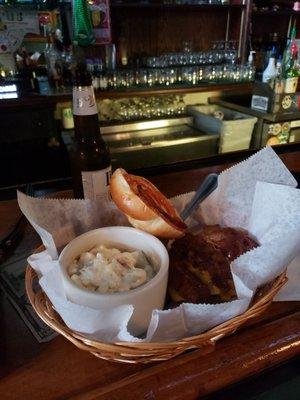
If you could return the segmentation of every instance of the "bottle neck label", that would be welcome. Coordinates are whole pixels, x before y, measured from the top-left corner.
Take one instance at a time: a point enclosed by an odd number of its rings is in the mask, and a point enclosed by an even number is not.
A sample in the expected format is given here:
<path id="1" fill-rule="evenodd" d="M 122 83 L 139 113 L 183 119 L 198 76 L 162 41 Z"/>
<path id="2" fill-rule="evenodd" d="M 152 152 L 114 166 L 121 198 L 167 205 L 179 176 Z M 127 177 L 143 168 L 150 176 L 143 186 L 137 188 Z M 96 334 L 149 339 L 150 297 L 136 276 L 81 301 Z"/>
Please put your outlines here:
<path id="1" fill-rule="evenodd" d="M 93 87 L 91 86 L 81 86 L 77 87 L 73 87 L 73 114 L 76 115 L 80 116 L 87 115 L 94 115 L 98 113 L 97 108 Z"/>

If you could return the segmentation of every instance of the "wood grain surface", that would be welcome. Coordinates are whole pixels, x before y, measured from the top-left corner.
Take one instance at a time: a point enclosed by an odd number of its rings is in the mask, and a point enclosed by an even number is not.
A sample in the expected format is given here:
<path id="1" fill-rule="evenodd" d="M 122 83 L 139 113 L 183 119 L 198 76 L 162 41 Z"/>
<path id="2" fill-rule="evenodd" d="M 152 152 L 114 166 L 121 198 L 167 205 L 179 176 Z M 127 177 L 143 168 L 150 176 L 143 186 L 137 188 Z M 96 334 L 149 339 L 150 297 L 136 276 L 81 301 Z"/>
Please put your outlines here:
<path id="1" fill-rule="evenodd" d="M 126 39 L 128 57 L 133 58 L 143 55 L 154 56 L 170 52 L 178 52 L 183 51 L 183 41 L 189 41 L 194 51 L 204 51 L 212 49 L 212 42 L 215 41 L 225 40 L 226 34 L 226 27 L 228 12 L 225 8 L 182 7 L 135 7 L 122 7 L 112 8 L 111 13 L 114 43 L 116 43 L 121 36 Z M 241 9 L 231 9 L 230 40 L 238 40 L 238 36 L 241 17 Z"/>

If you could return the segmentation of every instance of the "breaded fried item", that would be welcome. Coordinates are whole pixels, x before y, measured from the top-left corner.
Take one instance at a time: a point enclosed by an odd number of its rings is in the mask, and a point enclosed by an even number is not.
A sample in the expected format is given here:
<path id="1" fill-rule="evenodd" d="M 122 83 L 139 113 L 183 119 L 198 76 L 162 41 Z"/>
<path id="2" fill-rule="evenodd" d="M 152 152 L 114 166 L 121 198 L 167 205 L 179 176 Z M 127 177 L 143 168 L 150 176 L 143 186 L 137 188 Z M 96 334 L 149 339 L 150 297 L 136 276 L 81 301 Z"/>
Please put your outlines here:
<path id="1" fill-rule="evenodd" d="M 205 226 L 197 235 L 187 234 L 173 243 L 170 252 L 170 260 L 169 281 L 168 288 L 172 301 L 178 302 L 180 301 L 196 303 L 204 302 L 212 303 L 228 301 L 236 297 L 233 281 L 230 269 L 230 263 L 241 254 L 257 246 L 256 241 L 244 230 L 232 228 L 222 228 L 217 225 L 212 226 Z"/>
<path id="2" fill-rule="evenodd" d="M 257 243 L 249 234 L 246 230 L 227 227 L 222 229 L 219 225 L 208 225 L 203 227 L 200 234 L 206 242 L 210 243 L 221 250 L 225 257 L 232 261 L 242 254 L 256 247 L 257 247 Z"/>
<path id="3" fill-rule="evenodd" d="M 172 273 L 169 277 L 169 284 L 168 288 L 172 301 L 176 303 L 186 301 L 186 296 L 183 294 L 188 293 L 189 302 L 198 303 L 201 301 L 210 302 L 215 302 L 215 296 L 212 295 L 209 287 L 202 283 L 201 279 L 195 279 L 194 275 L 189 269 L 189 264 L 185 261 L 175 261 L 172 265 Z"/>

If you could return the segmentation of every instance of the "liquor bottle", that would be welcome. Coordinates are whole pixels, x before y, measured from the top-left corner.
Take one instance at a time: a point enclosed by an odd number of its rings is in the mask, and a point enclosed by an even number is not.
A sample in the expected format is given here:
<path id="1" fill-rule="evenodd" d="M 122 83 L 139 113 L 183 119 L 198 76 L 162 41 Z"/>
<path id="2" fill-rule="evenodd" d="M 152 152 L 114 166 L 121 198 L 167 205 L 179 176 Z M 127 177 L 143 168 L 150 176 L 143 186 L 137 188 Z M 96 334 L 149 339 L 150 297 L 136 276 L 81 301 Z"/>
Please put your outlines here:
<path id="1" fill-rule="evenodd" d="M 269 57 L 269 62 L 267 67 L 264 71 L 263 73 L 263 77 L 262 81 L 265 83 L 268 83 L 272 88 L 274 87 L 274 83 L 276 76 L 276 75 L 275 57 L 272 53 L 270 59 Z"/>
<path id="2" fill-rule="evenodd" d="M 85 70 L 79 69 L 76 71 L 73 88 L 73 110 L 75 135 L 73 147 L 70 152 L 71 162 L 71 167 L 73 175 L 73 180 L 74 194 L 76 198 L 86 198 L 94 200 L 99 200 L 108 194 L 111 172 L 111 160 L 108 148 L 100 133 L 97 107 L 93 88 L 91 75 Z"/>
<path id="3" fill-rule="evenodd" d="M 21 52 L 22 56 L 22 60 L 23 70 L 28 70 L 30 63 L 29 55 L 28 54 L 25 47 L 22 47 Z"/>
<path id="4" fill-rule="evenodd" d="M 282 94 L 284 91 L 284 85 L 285 83 L 282 74 L 282 60 L 280 56 L 277 60 L 276 65 L 276 74 L 274 90 L 276 94 Z"/>
<path id="5" fill-rule="evenodd" d="M 21 47 L 21 53 L 22 67 L 19 72 L 19 76 L 22 80 L 22 91 L 25 93 L 29 93 L 33 91 L 32 78 L 32 69 L 30 66 L 30 59 L 25 47 Z"/>
<path id="6" fill-rule="evenodd" d="M 47 63 L 48 55 L 50 48 L 50 35 L 47 35 L 47 41 L 43 54 L 44 54 L 45 62 L 46 63 Z"/>
<path id="7" fill-rule="evenodd" d="M 298 80 L 299 74 L 299 67 L 297 64 L 297 52 L 293 52 L 291 60 L 288 67 L 285 72 L 285 83 L 284 92 L 287 93 L 295 93 L 297 89 Z"/>
<path id="8" fill-rule="evenodd" d="M 51 34 L 49 37 L 49 43 L 48 50 L 45 54 L 45 58 L 47 70 L 49 78 L 50 85 L 56 88 L 60 87 L 61 86 L 62 74 L 62 61 L 61 54 L 57 49 L 54 42 L 54 36 Z"/>
<path id="9" fill-rule="evenodd" d="M 127 45 L 127 41 L 125 37 L 124 36 L 120 36 L 119 39 L 117 52 L 118 64 L 123 67 L 126 67 L 128 64 Z"/>
<path id="10" fill-rule="evenodd" d="M 73 54 L 72 46 L 71 45 L 69 46 L 64 46 L 64 49 L 61 55 L 63 71 L 63 85 L 66 86 L 72 86 L 73 77 L 74 69 L 75 71 L 76 62 L 75 58 Z"/>
<path id="11" fill-rule="evenodd" d="M 287 41 L 285 49 L 283 53 L 282 69 L 282 73 L 284 77 L 286 74 L 286 70 L 291 67 L 290 66 L 292 58 L 292 47 L 294 42 L 295 44 L 296 32 L 296 27 L 295 24 L 292 28 L 290 36 L 287 39 Z"/>
<path id="12" fill-rule="evenodd" d="M 279 45 L 278 34 L 275 32 L 269 34 L 269 39 L 266 44 L 264 58 L 264 68 L 266 68 L 268 64 L 269 60 L 272 55 L 276 58 L 278 57 L 279 53 Z"/>
<path id="13" fill-rule="evenodd" d="M 109 71 L 115 71 L 116 67 L 116 48 L 115 44 L 112 43 L 105 46 L 105 53 L 106 69 Z"/>
<path id="14" fill-rule="evenodd" d="M 248 64 L 247 62 L 249 69 L 249 76 L 250 80 L 254 80 L 255 76 L 256 68 L 255 70 L 254 62 L 254 58 L 253 54 L 257 53 L 255 52 L 257 51 L 251 50 L 249 53 L 248 60 Z"/>
<path id="15" fill-rule="evenodd" d="M 259 36 L 252 39 L 253 50 L 256 52 L 255 57 L 255 66 L 258 72 L 259 71 L 260 72 L 264 70 L 264 56 L 265 54 L 263 50 L 263 37 L 261 36 Z"/>

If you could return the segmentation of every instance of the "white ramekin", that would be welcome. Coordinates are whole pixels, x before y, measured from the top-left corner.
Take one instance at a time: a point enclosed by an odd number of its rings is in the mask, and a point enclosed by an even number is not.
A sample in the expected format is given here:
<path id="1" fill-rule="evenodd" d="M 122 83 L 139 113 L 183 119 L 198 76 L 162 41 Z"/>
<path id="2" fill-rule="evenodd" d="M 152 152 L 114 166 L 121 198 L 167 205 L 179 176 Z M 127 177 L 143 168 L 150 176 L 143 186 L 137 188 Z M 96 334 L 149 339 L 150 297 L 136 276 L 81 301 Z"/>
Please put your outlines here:
<path id="1" fill-rule="evenodd" d="M 160 240 L 149 234 L 134 228 L 113 226 L 96 229 L 85 233 L 72 240 L 63 250 L 60 255 L 59 259 L 65 291 L 68 299 L 75 303 L 97 309 L 108 309 L 121 305 L 130 304 L 134 306 L 134 311 L 129 323 L 129 331 L 135 335 L 140 335 L 146 331 L 151 318 L 152 310 L 157 309 L 162 309 L 164 305 L 168 276 L 169 258 L 167 250 Z M 126 292 L 103 294 L 80 288 L 71 280 L 67 272 L 67 269 L 71 262 L 82 253 L 91 249 L 101 244 L 122 249 L 141 250 L 157 265 L 158 271 L 154 277 L 147 283 L 139 287 Z"/>

